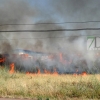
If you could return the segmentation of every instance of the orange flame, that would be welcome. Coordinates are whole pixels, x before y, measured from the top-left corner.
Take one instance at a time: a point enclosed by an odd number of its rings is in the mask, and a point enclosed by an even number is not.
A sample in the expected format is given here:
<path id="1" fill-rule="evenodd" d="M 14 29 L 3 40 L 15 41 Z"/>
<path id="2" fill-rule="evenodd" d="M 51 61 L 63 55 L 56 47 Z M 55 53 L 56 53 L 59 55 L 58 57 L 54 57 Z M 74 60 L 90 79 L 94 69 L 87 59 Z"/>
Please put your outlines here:
<path id="1" fill-rule="evenodd" d="M 27 54 L 20 54 L 20 56 L 24 59 L 28 58 L 30 56 Z"/>
<path id="2" fill-rule="evenodd" d="M 77 72 L 72 75 L 75 76 L 80 76 L 78 75 L 86 76 L 88 74 L 85 72 L 80 73 L 82 74 L 77 74 L 78 70 L 75 71 Z"/>
<path id="3" fill-rule="evenodd" d="M 55 72 L 51 72 L 45 69 L 44 70 L 44 74 L 46 75 L 50 74 L 51 75 L 58 75 L 58 72 L 57 72 L 55 68 L 54 71 Z M 38 73 L 34 73 L 26 72 L 27 75 L 38 75 L 39 74 L 44 75 L 42 74 L 41 73 L 39 68 L 37 72 Z"/>
<path id="4" fill-rule="evenodd" d="M 37 74 L 40 74 L 40 72 L 41 74 L 40 69 L 38 69 Z"/>
<path id="5" fill-rule="evenodd" d="M 77 76 L 79 74 L 75 73 L 74 72 L 73 76 Z"/>
<path id="6" fill-rule="evenodd" d="M 58 75 L 58 73 L 55 68 L 53 74 L 56 75 Z"/>
<path id="7" fill-rule="evenodd" d="M 10 66 L 10 72 L 9 70 L 10 74 L 13 74 L 15 72 L 14 69 L 14 63 L 11 63 Z"/>
<path id="8" fill-rule="evenodd" d="M 5 58 L 0 58 L 0 62 L 4 62 L 5 60 Z"/>
<path id="9" fill-rule="evenodd" d="M 85 76 L 88 74 L 85 72 L 84 72 L 80 75 Z"/>
<path id="10" fill-rule="evenodd" d="M 67 59 L 66 61 L 63 57 L 63 54 L 61 53 L 59 53 L 60 61 L 62 64 L 67 64 Z M 69 62 L 68 62 L 69 64 L 71 63 Z"/>
<path id="11" fill-rule="evenodd" d="M 30 74 L 30 72 L 26 72 L 26 74 Z"/>
<path id="12" fill-rule="evenodd" d="M 51 74 L 51 72 L 46 70 L 47 69 L 44 69 L 44 73 L 47 74 Z"/>

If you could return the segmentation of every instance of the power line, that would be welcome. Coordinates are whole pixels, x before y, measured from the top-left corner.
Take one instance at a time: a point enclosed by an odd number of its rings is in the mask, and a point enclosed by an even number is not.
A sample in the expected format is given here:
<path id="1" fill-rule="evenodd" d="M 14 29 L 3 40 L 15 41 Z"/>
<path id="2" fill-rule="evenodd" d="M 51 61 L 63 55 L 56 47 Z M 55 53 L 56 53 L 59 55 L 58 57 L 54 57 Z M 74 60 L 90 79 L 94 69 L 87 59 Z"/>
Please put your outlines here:
<path id="1" fill-rule="evenodd" d="M 99 30 L 100 30 L 100 28 L 82 28 L 78 29 L 59 29 L 47 30 L 12 30 L 4 31 L 0 31 L 1 32 L 51 32 L 64 31 L 78 31 L 91 30 L 96 30 L 94 31 Z"/>
<path id="2" fill-rule="evenodd" d="M 24 24 L 0 24 L 0 26 L 13 25 L 35 25 L 48 24 L 61 24 L 74 23 L 72 24 L 77 23 L 100 23 L 100 21 L 83 21 L 79 22 L 64 22 L 52 23 L 41 23 L 29 24 L 28 23 Z"/>
<path id="3" fill-rule="evenodd" d="M 68 35 L 61 37 L 46 37 L 36 38 L 38 37 L 30 38 L 22 38 L 10 39 L 0 39 L 1 40 L 26 40 L 29 39 L 27 40 L 38 39 L 43 39 L 56 38 L 60 39 L 61 38 L 74 37 L 83 37 L 81 36 L 87 37 L 91 37 L 100 36 L 100 34 L 94 34 L 90 35 Z"/>

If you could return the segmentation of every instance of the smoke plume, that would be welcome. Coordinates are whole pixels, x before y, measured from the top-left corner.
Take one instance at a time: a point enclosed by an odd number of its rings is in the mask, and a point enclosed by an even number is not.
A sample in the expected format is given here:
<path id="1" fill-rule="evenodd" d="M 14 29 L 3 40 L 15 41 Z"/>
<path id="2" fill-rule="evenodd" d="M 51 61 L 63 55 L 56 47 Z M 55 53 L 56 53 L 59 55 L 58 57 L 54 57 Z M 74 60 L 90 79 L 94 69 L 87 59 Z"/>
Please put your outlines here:
<path id="1" fill-rule="evenodd" d="M 95 61 L 99 69 L 99 61 L 95 60 L 98 58 L 94 57 L 95 52 L 89 52 L 86 50 L 87 44 L 87 36 L 79 36 L 82 35 L 92 35 L 96 33 L 100 33 L 97 31 L 79 31 L 77 32 L 45 32 L 47 33 L 38 32 L 16 33 L 18 32 L 12 33 L 0 33 L 0 52 L 2 53 L 6 53 L 11 54 L 15 49 L 19 49 L 30 50 L 36 52 L 47 53 L 56 55 L 55 60 L 51 62 L 47 61 L 45 62 L 40 61 L 40 59 L 35 62 L 36 61 L 29 61 L 25 62 L 25 61 L 21 59 L 14 63 L 16 63 L 19 67 L 18 63 L 20 63 L 20 65 L 24 64 L 25 70 L 31 69 L 34 65 L 34 68 L 38 67 L 42 70 L 46 68 L 50 70 L 54 69 L 52 68 L 57 68 L 61 73 L 66 72 L 75 72 L 78 68 L 79 72 L 86 71 L 88 71 L 92 69 L 96 71 L 97 73 L 97 70 L 92 68 L 94 68 L 94 64 L 90 63 Z M 48 0 L 47 7 L 49 9 L 45 9 L 45 7 L 41 8 L 38 3 L 34 0 L 36 4 L 34 7 L 30 6 L 29 2 L 27 2 L 23 0 L 16 0 L 18 1 L 12 0 L 4 1 L 2 0 L 2 5 L 0 5 L 0 24 L 20 24 L 33 23 L 36 18 L 37 18 L 36 23 L 54 23 L 64 21 L 62 22 L 68 21 L 72 22 L 89 21 L 93 20 L 91 21 L 99 20 L 100 16 L 100 11 L 99 13 L 100 7 L 100 1 L 98 0 L 69 0 Z M 85 24 L 78 23 L 74 24 L 70 23 L 66 24 L 40 24 L 31 26 L 27 25 L 23 26 L 23 25 L 16 26 L 18 25 L 6 25 L 0 26 L 0 30 L 35 30 L 46 30 L 70 28 L 70 29 L 92 27 L 99 27 L 99 23 L 83 23 Z M 63 54 L 63 58 L 66 62 L 66 64 L 59 63 L 60 59 L 59 53 Z"/>

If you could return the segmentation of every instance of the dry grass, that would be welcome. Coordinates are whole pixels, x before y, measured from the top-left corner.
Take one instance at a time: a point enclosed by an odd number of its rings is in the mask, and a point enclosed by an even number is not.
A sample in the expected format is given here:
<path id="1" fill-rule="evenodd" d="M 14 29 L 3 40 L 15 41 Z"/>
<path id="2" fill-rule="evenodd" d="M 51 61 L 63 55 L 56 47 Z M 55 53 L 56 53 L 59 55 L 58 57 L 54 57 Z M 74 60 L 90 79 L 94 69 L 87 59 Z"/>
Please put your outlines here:
<path id="1" fill-rule="evenodd" d="M 73 100 L 86 99 L 100 99 L 100 75 L 91 75 L 83 76 L 63 75 L 41 75 L 43 74 L 37 75 L 27 75 L 23 73 L 8 74 L 10 73 L 7 70 L 3 69 L 4 70 L 0 70 L 0 97 L 20 98 L 35 98 L 39 100 L 72 100 L 73 97 L 75 99 Z"/>

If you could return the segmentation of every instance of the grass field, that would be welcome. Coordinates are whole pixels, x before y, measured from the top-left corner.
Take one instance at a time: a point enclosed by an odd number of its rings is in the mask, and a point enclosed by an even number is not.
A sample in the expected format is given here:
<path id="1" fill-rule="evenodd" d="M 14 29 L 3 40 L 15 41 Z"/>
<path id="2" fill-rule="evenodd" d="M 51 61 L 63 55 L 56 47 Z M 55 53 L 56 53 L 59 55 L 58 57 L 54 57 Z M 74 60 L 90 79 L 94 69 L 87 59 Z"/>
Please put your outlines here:
<path id="1" fill-rule="evenodd" d="M 73 100 L 71 99 L 77 100 L 96 99 L 100 99 L 100 75 L 88 75 L 84 76 L 80 75 L 49 75 L 45 74 L 31 75 L 27 75 L 24 73 L 19 73 L 19 72 L 12 74 L 10 74 L 8 70 L 4 69 L 0 69 L 0 97 L 18 98 L 34 98 L 38 100 Z"/>

